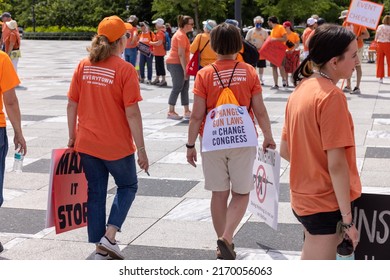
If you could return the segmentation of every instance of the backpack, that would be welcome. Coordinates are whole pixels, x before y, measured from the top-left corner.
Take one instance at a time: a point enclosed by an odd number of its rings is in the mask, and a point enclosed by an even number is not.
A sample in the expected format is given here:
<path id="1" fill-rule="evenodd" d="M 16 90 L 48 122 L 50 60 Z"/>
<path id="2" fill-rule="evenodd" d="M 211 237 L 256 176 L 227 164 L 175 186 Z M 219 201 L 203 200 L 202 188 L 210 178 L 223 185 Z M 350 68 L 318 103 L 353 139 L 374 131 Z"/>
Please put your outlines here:
<path id="1" fill-rule="evenodd" d="M 227 85 L 225 85 L 215 65 L 211 64 L 214 69 L 215 73 L 219 80 L 220 84 L 223 88 L 218 98 L 215 108 L 208 112 L 205 120 L 202 141 L 202 152 L 206 152 L 233 148 L 248 147 L 257 147 L 257 136 L 254 124 L 245 105 L 241 107 L 230 87 L 230 85 L 233 79 L 234 72 L 239 62 L 236 62 L 232 72 L 231 76 Z M 226 76 L 224 76 L 224 80 L 226 80 Z"/>
<path id="2" fill-rule="evenodd" d="M 165 32 L 164 48 L 167 52 L 168 51 L 171 49 L 171 39 L 168 33 L 169 32 Z"/>
<path id="3" fill-rule="evenodd" d="M 259 53 L 256 47 L 251 43 L 245 39 L 243 39 L 244 52 L 243 53 L 239 52 L 242 56 L 244 61 L 249 64 L 255 67 L 259 59 Z"/>

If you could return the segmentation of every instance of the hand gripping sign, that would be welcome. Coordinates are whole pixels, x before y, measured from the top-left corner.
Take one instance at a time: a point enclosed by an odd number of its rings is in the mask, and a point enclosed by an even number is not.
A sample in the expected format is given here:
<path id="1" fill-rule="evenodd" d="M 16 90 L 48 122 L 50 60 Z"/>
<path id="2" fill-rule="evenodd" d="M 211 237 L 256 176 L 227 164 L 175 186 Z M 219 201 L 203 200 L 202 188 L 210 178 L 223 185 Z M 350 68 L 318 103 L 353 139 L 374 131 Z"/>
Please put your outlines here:
<path id="1" fill-rule="evenodd" d="M 274 229 L 277 230 L 278 218 L 279 188 L 280 166 L 280 156 L 277 151 L 269 149 L 264 153 L 261 147 L 259 147 L 257 156 L 253 166 L 254 188 L 251 192 L 248 206 L 248 210 L 254 214 Z"/>
<path id="2" fill-rule="evenodd" d="M 87 182 L 80 160 L 79 154 L 72 149 L 54 149 L 52 152 L 48 204 L 46 220 L 46 227 L 55 226 L 56 232 L 57 234 L 85 226 L 87 223 Z"/>
<path id="3" fill-rule="evenodd" d="M 207 114 L 203 132 L 202 145 L 202 152 L 204 152 L 234 148 L 257 146 L 257 136 L 253 122 L 247 110 L 246 106 L 240 106 L 232 91 L 231 91 L 229 87 L 233 77 L 234 72 L 237 66 L 238 62 L 237 62 L 233 70 L 227 87 L 224 87 L 223 83 L 219 75 L 217 70 L 213 64 L 212 65 L 223 87 L 217 102 L 216 107 Z"/>

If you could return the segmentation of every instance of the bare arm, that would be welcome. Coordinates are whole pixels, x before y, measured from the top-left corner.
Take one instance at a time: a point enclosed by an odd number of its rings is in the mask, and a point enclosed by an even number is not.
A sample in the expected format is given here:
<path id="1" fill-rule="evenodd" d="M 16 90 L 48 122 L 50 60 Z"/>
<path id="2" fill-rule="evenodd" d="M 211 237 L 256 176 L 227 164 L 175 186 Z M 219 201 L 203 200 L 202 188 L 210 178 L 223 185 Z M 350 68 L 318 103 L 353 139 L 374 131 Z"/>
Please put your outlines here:
<path id="1" fill-rule="evenodd" d="M 67 110 L 68 128 L 68 133 L 69 137 L 68 142 L 68 147 L 73 147 L 75 142 L 76 136 L 76 131 L 77 115 L 78 103 L 75 102 L 69 99 L 68 100 Z"/>
<path id="2" fill-rule="evenodd" d="M 188 138 L 187 143 L 190 145 L 194 145 L 196 141 L 199 131 L 201 125 L 206 112 L 206 100 L 196 95 L 194 95 L 194 99 L 193 110 L 191 114 L 190 123 L 189 121 Z M 188 149 L 187 150 L 187 162 L 191 164 L 192 166 L 196 167 L 197 156 L 197 152 L 195 146 L 194 148 Z"/>
<path id="3" fill-rule="evenodd" d="M 136 103 L 126 107 L 126 115 L 129 126 L 135 143 L 137 148 L 138 163 L 139 167 L 147 172 L 149 168 L 149 164 L 147 154 L 145 148 L 143 133 L 143 127 L 141 114 L 138 103 Z"/>
<path id="4" fill-rule="evenodd" d="M 180 63 L 182 67 L 184 72 L 185 80 L 188 80 L 189 78 L 189 77 L 186 73 L 186 67 L 188 62 L 185 55 L 185 48 L 179 47 L 178 48 L 178 53 L 180 61 Z"/>
<path id="5" fill-rule="evenodd" d="M 348 163 L 345 154 L 345 148 L 343 147 L 341 148 L 327 150 L 328 167 L 333 187 L 340 210 L 342 217 L 342 221 L 344 224 L 348 224 L 352 223 L 352 213 L 350 197 L 350 191 L 349 168 Z M 350 237 L 352 241 L 356 241 L 360 238 L 357 230 L 355 226 L 353 226 L 347 230 L 346 229 L 346 234 Z"/>
<path id="6" fill-rule="evenodd" d="M 264 136 L 263 149 L 264 150 L 267 148 L 275 149 L 276 145 L 273 138 L 272 133 L 269 117 L 265 106 L 263 101 L 262 94 L 257 94 L 252 97 L 251 105 L 254 113 L 259 125 L 262 132 Z"/>
<path id="7" fill-rule="evenodd" d="M 154 46 L 160 46 L 163 42 L 163 40 L 159 40 L 157 41 L 150 41 L 149 43 Z"/>
<path id="8" fill-rule="evenodd" d="M 21 116 L 18 99 L 15 92 L 13 87 L 12 89 L 5 91 L 3 95 L 3 100 L 7 115 L 12 125 L 14 132 L 14 144 L 16 149 L 24 155 L 27 153 L 27 149 L 26 142 L 23 135 L 21 125 Z"/>
<path id="9" fill-rule="evenodd" d="M 280 149 L 280 156 L 289 162 L 290 162 L 290 158 L 287 142 L 285 140 L 281 140 Z"/>

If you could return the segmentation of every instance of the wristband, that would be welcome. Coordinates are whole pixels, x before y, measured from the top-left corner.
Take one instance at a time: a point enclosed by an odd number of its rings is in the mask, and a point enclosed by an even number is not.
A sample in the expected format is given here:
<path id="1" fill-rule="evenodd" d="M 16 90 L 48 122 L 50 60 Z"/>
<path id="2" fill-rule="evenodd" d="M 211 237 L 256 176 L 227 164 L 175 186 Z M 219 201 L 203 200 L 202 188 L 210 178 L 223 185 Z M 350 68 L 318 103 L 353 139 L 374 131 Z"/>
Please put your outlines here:
<path id="1" fill-rule="evenodd" d="M 139 152 L 144 151 L 145 151 L 145 147 L 142 146 L 142 147 L 137 148 L 137 149 Z"/>
<path id="2" fill-rule="evenodd" d="M 187 142 L 186 147 L 187 149 L 191 149 L 195 147 L 195 144 L 191 145 L 190 146 Z"/>
<path id="3" fill-rule="evenodd" d="M 351 228 L 354 224 L 352 221 L 350 224 L 346 224 L 342 222 L 341 223 L 342 228 L 346 229 L 347 230 Z"/>

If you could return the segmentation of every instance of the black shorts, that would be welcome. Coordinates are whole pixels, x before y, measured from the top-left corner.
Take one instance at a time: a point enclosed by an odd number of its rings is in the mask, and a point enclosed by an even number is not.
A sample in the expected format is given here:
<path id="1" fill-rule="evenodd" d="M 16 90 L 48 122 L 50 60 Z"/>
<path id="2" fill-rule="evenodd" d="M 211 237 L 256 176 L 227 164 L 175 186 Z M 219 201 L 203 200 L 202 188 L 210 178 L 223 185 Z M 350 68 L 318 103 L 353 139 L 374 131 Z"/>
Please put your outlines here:
<path id="1" fill-rule="evenodd" d="M 298 220 L 305 228 L 310 234 L 315 235 L 320 235 L 335 234 L 337 231 L 337 223 L 342 220 L 342 218 L 340 210 L 335 211 L 331 212 L 323 212 L 305 216 L 298 216 L 294 210 L 292 211 Z"/>
<path id="2" fill-rule="evenodd" d="M 266 60 L 261 60 L 257 61 L 256 67 L 257 66 L 259 68 L 266 68 Z"/>

